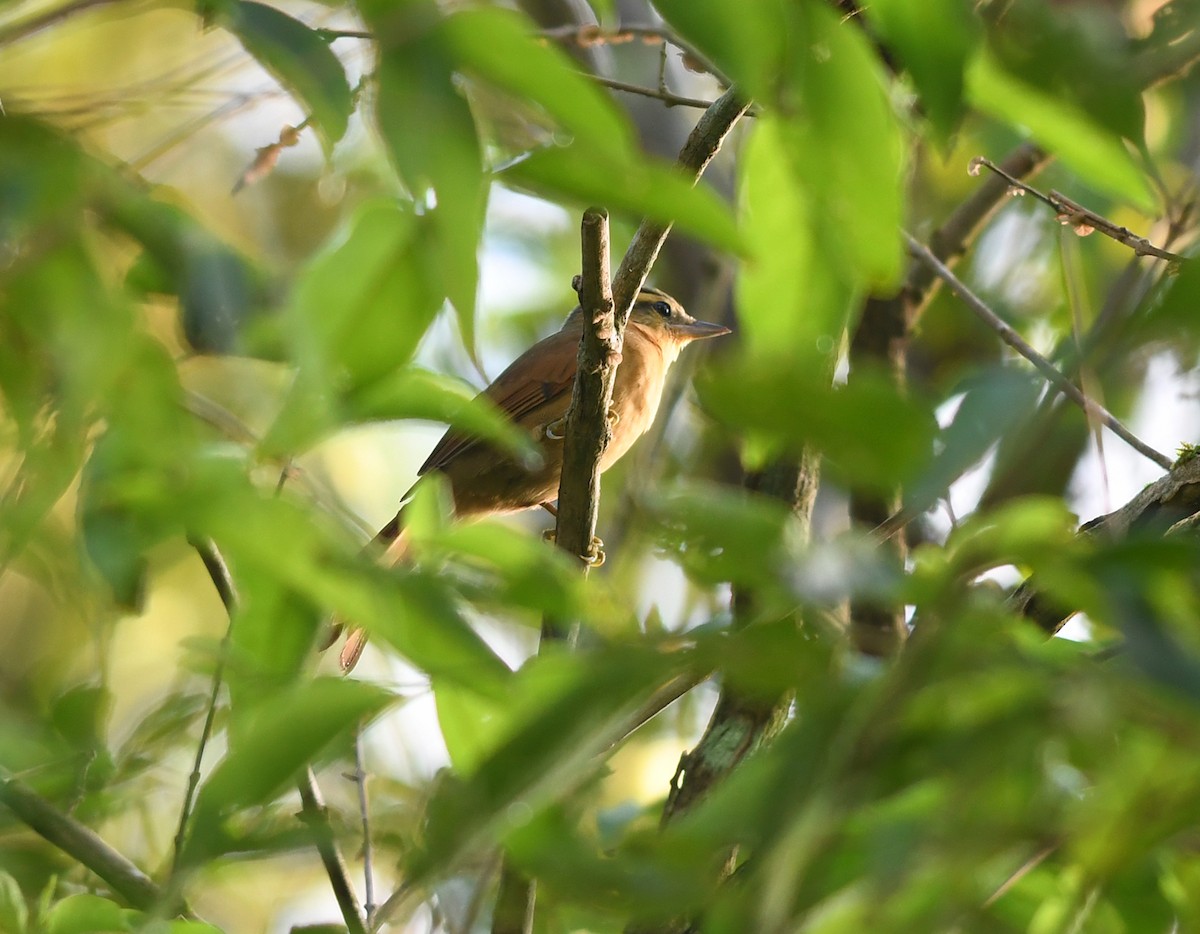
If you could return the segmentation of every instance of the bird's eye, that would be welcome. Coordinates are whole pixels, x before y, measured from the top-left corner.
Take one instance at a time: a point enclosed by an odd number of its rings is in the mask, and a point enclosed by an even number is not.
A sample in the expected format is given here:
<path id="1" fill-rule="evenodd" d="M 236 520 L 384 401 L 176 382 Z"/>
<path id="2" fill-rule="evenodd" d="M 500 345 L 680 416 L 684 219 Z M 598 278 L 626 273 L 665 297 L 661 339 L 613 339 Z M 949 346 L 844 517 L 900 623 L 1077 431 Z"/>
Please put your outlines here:
<path id="1" fill-rule="evenodd" d="M 652 306 L 653 310 L 663 317 L 668 319 L 671 315 L 671 307 L 666 301 L 656 301 Z"/>

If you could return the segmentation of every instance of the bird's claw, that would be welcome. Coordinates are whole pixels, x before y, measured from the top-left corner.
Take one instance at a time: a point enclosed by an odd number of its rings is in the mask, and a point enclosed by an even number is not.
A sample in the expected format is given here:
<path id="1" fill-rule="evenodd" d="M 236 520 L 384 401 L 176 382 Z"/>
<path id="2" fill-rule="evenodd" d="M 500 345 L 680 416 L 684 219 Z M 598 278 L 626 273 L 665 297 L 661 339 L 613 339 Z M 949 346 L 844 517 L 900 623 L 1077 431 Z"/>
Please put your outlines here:
<path id="1" fill-rule="evenodd" d="M 604 543 L 599 537 L 593 536 L 587 554 L 581 556 L 581 560 L 590 568 L 596 568 L 600 567 L 605 563 L 606 557 L 605 553 L 603 549 Z"/>
<path id="2" fill-rule="evenodd" d="M 580 560 L 584 562 L 589 568 L 597 568 L 603 566 L 606 560 L 606 556 L 603 549 L 604 543 L 599 537 L 593 536 L 587 553 L 580 556 Z M 542 532 L 542 540 L 550 543 L 556 543 L 556 529 L 547 529 Z"/>

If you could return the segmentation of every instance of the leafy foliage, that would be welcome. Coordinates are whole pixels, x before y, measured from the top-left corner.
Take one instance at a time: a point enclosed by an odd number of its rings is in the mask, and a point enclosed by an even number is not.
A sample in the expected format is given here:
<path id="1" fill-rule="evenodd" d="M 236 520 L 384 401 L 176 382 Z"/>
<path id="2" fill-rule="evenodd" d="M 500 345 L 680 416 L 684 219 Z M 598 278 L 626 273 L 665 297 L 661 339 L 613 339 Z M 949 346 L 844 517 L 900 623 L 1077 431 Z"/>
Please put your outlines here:
<path id="1" fill-rule="evenodd" d="M 658 0 L 664 32 L 619 31 L 612 3 L 592 4 L 605 28 L 541 29 L 532 5 L 374 1 L 313 11 L 245 0 L 211 0 L 194 9 L 96 15 L 96 41 L 17 3 L 0 36 L 13 77 L 0 77 L 0 802 L 0 930 L 17 932 L 266 930 L 324 888 L 316 848 L 336 842 L 356 874 L 364 863 L 357 789 L 338 778 L 366 758 L 373 846 L 395 922 L 435 902 L 448 930 L 486 930 L 495 860 L 536 881 L 538 930 L 850 931 L 1184 931 L 1200 926 L 1197 495 L 1190 479 L 1122 523 L 1079 535 L 1076 516 L 1132 499 L 1142 481 L 1120 446 L 973 319 L 904 250 L 903 230 L 933 245 L 995 310 L 1093 397 L 1167 450 L 1191 451 L 1194 420 L 1174 399 L 1194 391 L 1200 282 L 1195 259 L 1196 3 L 1112 4 Z M 654 276 L 702 318 L 729 304 L 737 330 L 667 417 L 605 480 L 601 525 L 610 565 L 588 576 L 519 523 L 453 523 L 437 476 L 413 486 L 432 420 L 527 458 L 534 446 L 473 388 L 566 311 L 579 245 L 562 214 L 595 202 L 612 211 L 618 248 L 643 216 L 678 229 Z M 1171 264 L 1134 253 L 966 169 L 1030 140 L 1051 187 L 1180 256 Z M 667 161 L 699 118 L 687 98 L 714 99 L 732 83 L 754 104 L 698 186 Z M 281 91 L 290 127 L 311 128 L 319 146 L 259 148 L 255 184 L 228 195 L 257 142 L 213 127 L 250 102 L 255 140 L 285 139 L 271 121 Z M 332 619 L 366 627 L 374 645 L 357 680 L 317 672 Z M 406 563 L 385 571 L 360 551 L 363 535 L 409 491 Z M 854 641 L 863 606 L 900 621 L 909 641 L 895 658 L 869 657 Z M 49 87 L 76 73 L 122 75 L 121 94 L 55 98 Z M 293 787 L 312 765 L 325 788 L 329 809 L 297 820 Z M 820 460 L 822 492 L 814 511 L 776 485 Z M 72 838 L 11 805 L 12 782 L 33 790 Z M 545 620 L 578 623 L 578 644 L 533 646 Z M 156 887 L 163 912 L 130 902 L 113 871 Z M 694 751 L 717 692 L 718 761 Z M 221 106 L 164 132 L 169 107 L 198 108 L 216 90 Z M 1083 611 L 1071 642 L 1035 627 Z M 657 99 L 635 109 L 609 74 Z M 713 786 L 679 804 L 713 760 Z"/>

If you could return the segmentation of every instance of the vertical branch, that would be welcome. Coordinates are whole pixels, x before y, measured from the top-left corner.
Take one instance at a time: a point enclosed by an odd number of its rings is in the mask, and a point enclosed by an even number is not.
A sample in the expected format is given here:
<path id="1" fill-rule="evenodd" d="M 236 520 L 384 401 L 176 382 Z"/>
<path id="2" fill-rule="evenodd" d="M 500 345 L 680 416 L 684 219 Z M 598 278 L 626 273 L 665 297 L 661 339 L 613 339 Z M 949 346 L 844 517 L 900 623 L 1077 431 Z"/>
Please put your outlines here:
<path id="1" fill-rule="evenodd" d="M 582 269 L 578 290 L 584 325 L 578 353 L 577 372 L 565 431 L 556 534 L 557 546 L 575 556 L 591 555 L 599 504 L 601 459 L 612 437 L 609 414 L 617 367 L 621 359 L 625 321 L 617 322 L 614 313 L 614 301 L 610 284 L 609 227 L 607 212 L 601 208 L 588 208 L 581 223 Z"/>

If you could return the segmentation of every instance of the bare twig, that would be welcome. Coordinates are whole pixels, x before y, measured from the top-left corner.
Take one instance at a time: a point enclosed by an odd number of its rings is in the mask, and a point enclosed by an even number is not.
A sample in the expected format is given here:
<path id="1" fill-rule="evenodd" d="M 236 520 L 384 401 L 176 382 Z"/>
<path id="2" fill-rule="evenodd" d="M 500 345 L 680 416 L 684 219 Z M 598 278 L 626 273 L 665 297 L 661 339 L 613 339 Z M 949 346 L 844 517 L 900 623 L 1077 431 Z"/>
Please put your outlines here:
<path id="1" fill-rule="evenodd" d="M 194 539 L 190 542 L 202 561 L 227 613 L 228 621 L 225 632 L 219 645 L 210 687 L 210 693 L 204 721 L 184 796 L 173 844 L 172 873 L 179 869 L 193 804 L 200 779 L 204 754 L 212 734 L 218 700 L 230 646 L 238 597 L 231 576 L 222 556 L 211 540 Z"/>
<path id="2" fill-rule="evenodd" d="M 302 805 L 302 817 L 311 830 L 315 844 L 329 879 L 349 934 L 366 934 L 367 930 L 362 909 L 349 879 L 349 873 L 338 849 L 325 805 L 311 767 L 304 770 L 298 784 Z"/>
<path id="3" fill-rule="evenodd" d="M 711 107 L 714 102 L 701 99 L 685 97 L 674 94 L 662 88 L 654 89 L 600 76 L 591 76 L 593 81 L 605 87 L 615 90 L 659 100 L 665 103 L 668 107 L 681 106 L 704 109 Z"/>
<path id="4" fill-rule="evenodd" d="M 731 88 L 709 107 L 693 129 L 678 158 L 678 164 L 693 180 L 697 180 L 720 149 L 726 136 L 749 107 L 749 102 L 743 98 L 736 88 Z M 642 221 L 615 275 L 612 288 L 616 328 L 622 333 L 632 308 L 633 303 L 672 226 L 658 222 Z"/>
<path id="5" fill-rule="evenodd" d="M 912 254 L 930 267 L 973 312 L 990 327 L 1010 346 L 1032 363 L 1049 382 L 1083 409 L 1085 413 L 1094 412 L 1100 421 L 1137 451 L 1167 470 L 1174 461 L 1147 445 L 1131 433 L 1105 408 L 1089 398 L 1044 357 L 1033 348 L 1010 326 L 994 312 L 945 266 L 929 249 L 906 232 L 904 236 Z"/>
<path id="6" fill-rule="evenodd" d="M 1009 174 L 1005 170 L 988 159 L 980 156 L 971 160 L 969 172 L 974 175 L 978 174 L 980 167 L 985 168 L 1004 179 L 1013 191 L 1026 193 L 1041 201 L 1053 209 L 1059 222 L 1072 228 L 1082 237 L 1097 231 L 1130 248 L 1138 256 L 1151 256 L 1173 262 L 1183 261 L 1187 258 L 1159 247 L 1144 238 L 1136 235 L 1127 229 L 1088 209 L 1059 192 L 1052 190 L 1046 193 Z"/>
<path id="7" fill-rule="evenodd" d="M 353 779 L 355 783 L 361 821 L 364 888 L 364 905 L 366 921 L 370 924 L 375 911 L 373 867 L 373 846 L 369 815 L 369 803 L 366 786 L 366 775 L 363 744 L 363 730 L 360 726 L 355 735 L 354 751 L 355 757 L 355 769 Z"/>
<path id="8" fill-rule="evenodd" d="M 87 827 L 59 810 L 19 780 L 4 773 L 0 777 L 0 803 L 7 807 L 15 816 L 50 843 L 76 860 L 108 884 L 114 893 L 132 907 L 144 911 L 162 910 L 166 901 L 173 901 L 165 907 L 167 915 L 190 914 L 182 901 L 169 900 L 155 883 L 135 865 Z"/>
<path id="9" fill-rule="evenodd" d="M 616 327 L 610 277 L 608 214 L 602 208 L 590 208 L 584 214 L 581 226 L 582 272 L 578 290 L 584 325 L 578 353 L 577 373 L 564 436 L 562 476 L 559 490 L 556 540 L 558 547 L 575 556 L 593 556 L 593 541 L 599 502 L 600 460 L 612 438 L 612 427 L 608 417 L 617 367 L 623 347 L 623 328 Z"/>

